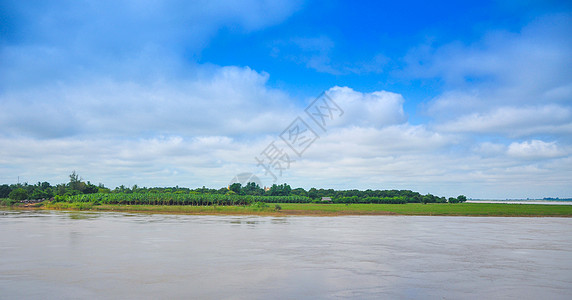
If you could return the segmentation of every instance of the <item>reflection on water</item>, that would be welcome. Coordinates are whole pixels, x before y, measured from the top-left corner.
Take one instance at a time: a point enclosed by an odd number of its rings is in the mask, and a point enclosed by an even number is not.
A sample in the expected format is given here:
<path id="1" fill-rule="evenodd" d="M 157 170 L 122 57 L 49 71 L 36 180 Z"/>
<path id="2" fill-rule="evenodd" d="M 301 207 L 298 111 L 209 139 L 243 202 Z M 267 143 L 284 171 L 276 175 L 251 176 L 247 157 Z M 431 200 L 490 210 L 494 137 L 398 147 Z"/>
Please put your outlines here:
<path id="1" fill-rule="evenodd" d="M 397 298 L 413 299 L 504 298 L 521 298 L 572 299 L 572 218 L 502 218 L 383 216 L 307 217 L 203 216 L 31 211 L 0 211 L 0 299 L 28 298 L 47 299 L 78 298 L 125 298 L 138 299 L 175 298 L 250 299 L 285 298 L 358 298 L 362 299 Z"/>
<path id="2" fill-rule="evenodd" d="M 71 219 L 80 220 L 93 219 L 97 218 L 102 215 L 97 213 L 83 212 L 67 212 L 67 217 L 69 217 Z"/>

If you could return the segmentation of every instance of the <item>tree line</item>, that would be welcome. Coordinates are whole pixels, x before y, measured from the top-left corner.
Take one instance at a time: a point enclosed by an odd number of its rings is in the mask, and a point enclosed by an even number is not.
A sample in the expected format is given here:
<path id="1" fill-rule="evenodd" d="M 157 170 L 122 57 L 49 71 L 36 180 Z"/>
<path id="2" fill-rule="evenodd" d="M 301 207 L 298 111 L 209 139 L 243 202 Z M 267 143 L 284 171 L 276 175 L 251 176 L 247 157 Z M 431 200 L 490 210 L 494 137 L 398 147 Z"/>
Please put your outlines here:
<path id="1" fill-rule="evenodd" d="M 274 184 L 268 188 L 263 188 L 254 182 L 250 182 L 244 185 L 237 183 L 217 189 L 204 187 L 193 189 L 182 187 L 154 187 L 150 188 L 134 185 L 130 188 L 122 185 L 112 189 L 106 187 L 102 184 L 94 185 L 89 181 L 85 182 L 74 170 L 69 176 L 69 182 L 53 186 L 47 182 L 41 182 L 31 185 L 27 183 L 10 185 L 6 184 L 0 185 L 0 198 L 7 198 L 15 200 L 38 199 L 49 199 L 59 201 L 85 201 L 83 199 L 109 199 L 110 203 L 130 203 L 134 202 L 191 204 L 196 203 L 211 203 L 217 201 L 227 203 L 242 203 L 239 199 L 244 196 L 257 197 L 263 197 L 256 201 L 271 203 L 295 203 L 322 202 L 322 199 L 329 198 L 327 202 L 340 203 L 384 203 L 391 204 L 414 203 L 451 203 L 466 202 L 466 197 L 462 195 L 455 198 L 447 198 L 428 194 L 424 195 L 410 190 L 359 190 L 355 189 L 349 190 L 320 189 L 314 188 L 307 190 L 303 188 L 292 188 L 287 184 Z M 131 197 L 126 196 L 118 197 L 104 196 L 108 194 L 119 194 L 123 195 L 136 194 Z M 211 198 L 201 197 L 197 195 L 219 195 Z M 97 194 L 99 196 L 87 197 L 81 195 Z M 168 197 L 152 196 L 154 194 L 163 194 Z M 156 200 L 139 200 L 145 197 Z M 184 196 L 180 195 L 195 195 L 193 196 Z"/>

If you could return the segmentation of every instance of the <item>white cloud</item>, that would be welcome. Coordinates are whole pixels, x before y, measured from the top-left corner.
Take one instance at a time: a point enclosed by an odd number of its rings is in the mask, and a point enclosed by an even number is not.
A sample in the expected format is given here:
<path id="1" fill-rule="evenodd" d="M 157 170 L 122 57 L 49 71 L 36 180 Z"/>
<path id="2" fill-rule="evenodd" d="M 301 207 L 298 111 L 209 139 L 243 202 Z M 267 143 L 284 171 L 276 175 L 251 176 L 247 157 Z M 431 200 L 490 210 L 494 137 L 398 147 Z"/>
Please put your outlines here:
<path id="1" fill-rule="evenodd" d="M 425 78 L 439 77 L 444 79 L 450 89 L 473 87 L 477 86 L 483 88 L 498 85 L 494 95 L 496 99 L 488 99 L 487 104 L 504 98 L 503 103 L 529 103 L 538 101 L 538 95 L 544 91 L 566 87 L 570 85 L 569 70 L 572 66 L 572 59 L 568 54 L 572 49 L 571 38 L 569 34 L 572 16 L 564 14 L 543 17 L 536 20 L 517 33 L 512 33 L 501 31 L 490 32 L 480 40 L 471 44 L 465 45 L 459 42 L 455 42 L 436 48 L 426 45 L 411 51 L 406 58 L 408 62 L 407 73 L 411 76 Z M 566 101 L 572 94 L 565 93 L 553 100 Z"/>
<path id="2" fill-rule="evenodd" d="M 377 114 L 367 114 L 361 119 L 350 119 L 330 128 L 300 157 L 290 154 L 295 161 L 278 181 L 308 188 L 315 186 L 342 189 L 356 188 L 365 189 L 410 189 L 449 197 L 467 193 L 470 197 L 517 197 L 543 196 L 534 192 L 542 182 L 558 195 L 564 195 L 566 190 L 560 183 L 570 172 L 570 150 L 553 142 L 531 140 L 506 146 L 497 143 L 485 142 L 474 148 L 466 136 L 436 131 L 424 125 L 413 125 L 403 121 L 402 96 L 385 92 L 359 93 L 349 88 L 334 87 L 329 91 L 337 91 L 346 111 L 360 113 L 369 103 L 374 107 L 384 107 L 385 119 L 395 121 L 378 123 Z M 8 182 L 7 175 L 21 176 L 23 181 L 35 182 L 39 180 L 62 182 L 67 180 L 66 175 L 76 169 L 85 179 L 113 186 L 121 184 L 147 186 L 176 185 L 194 187 L 205 185 L 216 187 L 225 186 L 235 174 L 254 171 L 267 186 L 273 179 L 265 175 L 254 159 L 271 141 L 277 141 L 285 150 L 289 151 L 277 136 L 283 127 L 277 126 L 278 130 L 264 134 L 249 131 L 246 135 L 234 137 L 219 127 L 219 134 L 209 133 L 194 135 L 161 135 L 156 133 L 147 137 L 120 129 L 120 135 L 104 135 L 43 138 L 0 136 L 0 143 L 7 146 L 0 148 L 0 173 L 3 181 Z M 301 107 L 283 115 L 289 121 L 304 111 Z M 128 114 L 121 110 L 120 117 L 129 118 Z M 276 101 L 288 102 L 290 98 L 285 97 Z M 269 111 L 275 118 L 279 112 Z"/>
<path id="3" fill-rule="evenodd" d="M 521 143 L 515 142 L 511 143 L 508 148 L 507 153 L 512 156 L 520 158 L 532 159 L 561 157 L 567 154 L 567 152 L 557 146 L 556 142 L 546 142 L 539 140 L 532 140 L 530 141 L 525 141 Z"/>
<path id="4" fill-rule="evenodd" d="M 481 39 L 469 44 L 454 42 L 438 47 L 423 45 L 411 51 L 406 57 L 407 66 L 404 71 L 408 77 L 426 79 L 438 79 L 444 83 L 444 91 L 425 106 L 425 112 L 439 123 L 448 123 L 452 119 L 471 119 L 475 121 L 479 118 L 495 117 L 502 113 L 517 114 L 508 111 L 512 109 L 521 111 L 539 107 L 541 115 L 548 109 L 560 108 L 570 113 L 570 99 L 572 99 L 572 79 L 569 71 L 572 67 L 572 39 L 569 33 L 569 29 L 572 23 L 572 17 L 568 14 L 542 16 L 523 28 L 519 32 L 491 31 Z M 480 130 L 476 124 L 471 130 Z M 563 115 L 557 113 L 554 117 L 558 118 Z M 451 128 L 458 124 L 451 122 Z M 532 126 L 536 126 L 534 122 L 528 122 Z"/>
<path id="5" fill-rule="evenodd" d="M 507 146 L 500 144 L 489 142 L 483 142 L 473 147 L 473 152 L 477 154 L 485 157 L 501 155 L 506 153 Z"/>
<path id="6" fill-rule="evenodd" d="M 0 124 L 4 130 L 2 134 L 35 136 L 41 138 L 73 136 L 110 136 L 166 134 L 201 135 L 207 134 L 230 135 L 276 132 L 288 123 L 294 107 L 287 96 L 283 92 L 266 87 L 268 74 L 256 72 L 248 68 L 224 67 L 205 77 L 192 80 L 172 80 L 168 82 L 159 81 L 148 84 L 137 82 L 122 82 L 102 80 L 77 84 L 62 84 L 54 86 L 7 93 L 0 95 Z"/>
<path id="7" fill-rule="evenodd" d="M 463 115 L 452 121 L 436 125 L 437 129 L 449 132 L 495 133 L 513 137 L 534 134 L 544 134 L 548 133 L 557 134 L 572 134 L 572 110 L 568 107 L 557 105 L 543 105 L 541 106 L 501 107 L 497 108 L 485 113 L 474 113 L 467 115 Z"/>
<path id="8" fill-rule="evenodd" d="M 364 127 L 380 127 L 384 126 L 404 123 L 407 119 L 403 110 L 404 99 L 401 95 L 385 91 L 380 91 L 369 93 L 363 93 L 355 91 L 348 87 L 339 87 L 337 86 L 329 89 L 326 93 L 344 111 L 344 115 L 340 118 L 335 119 L 332 123 L 333 126 L 346 126 L 350 125 Z"/>

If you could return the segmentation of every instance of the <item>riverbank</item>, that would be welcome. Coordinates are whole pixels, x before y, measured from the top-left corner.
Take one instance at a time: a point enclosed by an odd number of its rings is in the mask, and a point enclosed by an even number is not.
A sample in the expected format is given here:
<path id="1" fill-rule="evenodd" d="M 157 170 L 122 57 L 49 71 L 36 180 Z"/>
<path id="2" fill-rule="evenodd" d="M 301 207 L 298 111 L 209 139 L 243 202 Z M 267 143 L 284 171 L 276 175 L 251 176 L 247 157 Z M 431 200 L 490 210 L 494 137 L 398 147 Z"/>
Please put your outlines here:
<path id="1" fill-rule="evenodd" d="M 283 203 L 277 205 L 273 204 L 263 207 L 243 206 L 174 206 L 152 205 L 94 205 L 90 203 L 43 203 L 29 206 L 14 206 L 13 209 L 64 210 L 132 212 L 149 213 L 204 215 L 249 215 L 272 216 L 333 216 L 356 215 L 413 215 L 436 216 L 470 216 L 525 217 L 572 217 L 572 205 L 547 205 L 484 203 L 434 204 L 422 204 L 418 203 L 400 204 L 308 204 Z"/>

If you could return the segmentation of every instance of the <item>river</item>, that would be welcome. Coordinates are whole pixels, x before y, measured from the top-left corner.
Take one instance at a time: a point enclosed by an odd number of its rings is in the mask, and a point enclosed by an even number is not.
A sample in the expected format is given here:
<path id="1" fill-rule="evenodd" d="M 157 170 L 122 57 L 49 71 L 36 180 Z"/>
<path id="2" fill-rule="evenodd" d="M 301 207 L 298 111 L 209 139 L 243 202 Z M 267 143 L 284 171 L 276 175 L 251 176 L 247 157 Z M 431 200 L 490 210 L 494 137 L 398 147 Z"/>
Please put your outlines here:
<path id="1" fill-rule="evenodd" d="M 249 299 L 329 299 L 333 298 L 386 299 L 572 299 L 572 218 L 437 217 L 431 216 L 264 217 L 248 216 L 202 216 L 147 214 L 0 210 L 0 299 Z"/>

